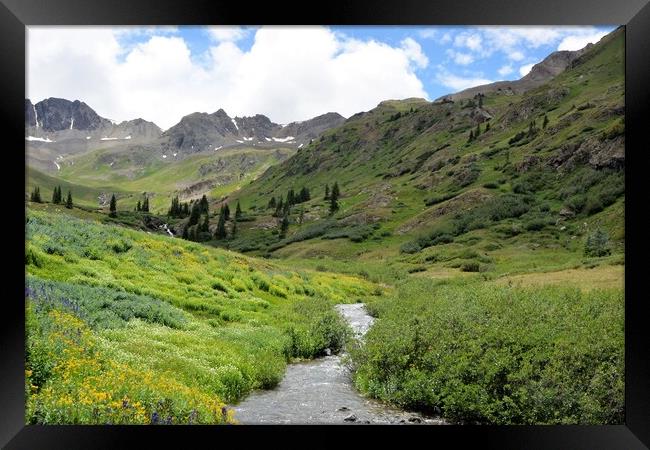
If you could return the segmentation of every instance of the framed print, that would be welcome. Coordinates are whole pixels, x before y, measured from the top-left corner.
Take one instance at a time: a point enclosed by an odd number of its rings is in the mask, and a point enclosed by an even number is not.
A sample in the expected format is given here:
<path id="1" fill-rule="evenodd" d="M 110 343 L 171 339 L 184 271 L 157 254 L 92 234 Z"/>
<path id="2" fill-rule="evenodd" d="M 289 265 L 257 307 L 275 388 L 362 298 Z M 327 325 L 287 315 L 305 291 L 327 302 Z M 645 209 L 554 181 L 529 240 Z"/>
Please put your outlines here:
<path id="1" fill-rule="evenodd" d="M 340 436 L 487 446 L 491 448 L 646 449 L 650 442 L 649 370 L 641 273 L 644 260 L 643 178 L 649 93 L 650 7 L 642 0 L 620 5 L 603 1 L 380 2 L 334 2 L 317 10 L 299 3 L 254 6 L 221 2 L 48 2 L 4 0 L 0 7 L 3 85 L 2 122 L 8 176 L 24 163 L 25 172 L 7 179 L 7 221 L 25 233 L 24 244 L 5 232 L 17 256 L 6 267 L 19 273 L 8 277 L 2 340 L 2 444 L 8 448 L 107 448 L 137 446 L 136 441 L 184 446 L 192 438 L 237 445 L 255 437 L 280 446 L 291 432 L 340 445 Z M 22 182 L 24 195 L 13 195 Z"/>

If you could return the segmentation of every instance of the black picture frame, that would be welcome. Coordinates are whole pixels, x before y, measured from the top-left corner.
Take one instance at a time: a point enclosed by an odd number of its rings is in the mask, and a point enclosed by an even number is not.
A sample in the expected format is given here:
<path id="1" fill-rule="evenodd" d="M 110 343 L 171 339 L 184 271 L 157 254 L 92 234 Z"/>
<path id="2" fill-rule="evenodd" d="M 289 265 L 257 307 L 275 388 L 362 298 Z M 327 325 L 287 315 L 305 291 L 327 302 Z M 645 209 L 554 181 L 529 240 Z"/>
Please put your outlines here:
<path id="1" fill-rule="evenodd" d="M 643 170 L 647 170 L 649 105 L 650 101 L 650 5 L 647 0 L 608 1 L 604 0 L 487 0 L 479 2 L 470 0 L 439 1 L 405 0 L 388 2 L 336 0 L 315 4 L 291 1 L 254 3 L 216 0 L 121 0 L 111 1 L 67 0 L 0 0 L 0 103 L 4 173 L 18 174 L 12 182 L 5 175 L 5 224 L 16 226 L 16 237 L 25 226 L 17 211 L 24 207 L 24 193 L 18 192 L 17 184 L 25 181 L 23 173 L 13 168 L 24 162 L 24 133 L 25 53 L 26 25 L 150 25 L 259 24 L 278 25 L 301 24 L 350 25 L 594 25 L 602 24 L 625 25 L 626 67 L 626 149 L 625 342 L 625 424 L 608 426 L 549 426 L 333 427 L 321 428 L 268 426 L 260 427 L 221 427 L 199 426 L 157 427 L 121 426 L 24 426 L 24 303 L 20 300 L 24 286 L 24 269 L 20 269 L 18 259 L 24 256 L 24 245 L 5 228 L 5 240 L 15 244 L 4 271 L 7 281 L 2 309 L 4 321 L 0 331 L 2 362 L 0 366 L 0 443 L 8 449 L 29 448 L 125 448 L 139 441 L 149 447 L 165 443 L 185 448 L 189 438 L 204 438 L 214 446 L 233 440 L 241 444 L 253 438 L 267 440 L 264 446 L 286 445 L 300 442 L 298 435 L 315 430 L 320 445 L 344 445 L 336 431 L 429 446 L 476 444 L 482 448 L 639 449 L 650 447 L 650 353 L 646 345 L 648 340 L 642 280 L 648 236 L 642 216 L 644 209 Z"/>

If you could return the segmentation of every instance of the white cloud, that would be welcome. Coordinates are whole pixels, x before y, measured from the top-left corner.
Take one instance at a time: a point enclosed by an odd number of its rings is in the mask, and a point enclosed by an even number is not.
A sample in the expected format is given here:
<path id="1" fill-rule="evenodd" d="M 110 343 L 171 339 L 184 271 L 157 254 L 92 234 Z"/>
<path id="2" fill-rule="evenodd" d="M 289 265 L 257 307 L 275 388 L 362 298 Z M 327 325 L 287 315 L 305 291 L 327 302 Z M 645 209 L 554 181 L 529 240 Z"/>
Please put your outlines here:
<path id="1" fill-rule="evenodd" d="M 508 59 L 515 61 L 520 61 L 524 59 L 525 57 L 525 55 L 520 51 L 513 51 L 507 54 Z"/>
<path id="2" fill-rule="evenodd" d="M 584 48 L 587 44 L 591 43 L 595 44 L 603 37 L 609 33 L 605 32 L 597 32 L 587 35 L 574 35 L 568 36 L 563 39 L 558 46 L 557 50 L 569 50 L 573 51 L 578 50 Z"/>
<path id="3" fill-rule="evenodd" d="M 541 47 L 556 47 L 560 50 L 573 50 L 584 47 L 588 42 L 596 42 L 609 31 L 601 31 L 594 27 L 588 26 L 560 26 L 556 27 L 538 26 L 517 26 L 513 27 L 493 26 L 478 26 L 458 32 L 451 32 L 446 34 L 447 42 L 453 41 L 455 47 L 464 47 L 475 55 L 475 59 L 491 57 L 494 53 L 499 52 L 512 61 L 521 61 L 526 58 L 527 50 L 535 50 Z"/>
<path id="4" fill-rule="evenodd" d="M 244 38 L 248 34 L 249 30 L 242 27 L 236 26 L 224 26 L 211 26 L 206 28 L 206 31 L 213 40 L 217 42 L 235 42 Z"/>
<path id="5" fill-rule="evenodd" d="M 523 45 L 530 48 L 537 48 L 543 45 L 547 45 L 557 41 L 563 33 L 561 29 L 557 27 L 546 27 L 523 26 L 519 27 L 486 27 L 484 30 L 487 38 L 496 49 L 510 49 L 514 46 L 519 45 Z"/>
<path id="6" fill-rule="evenodd" d="M 144 27 L 138 26 L 125 26 L 123 27 L 111 27 L 112 32 L 119 37 L 147 36 L 158 35 L 173 35 L 179 33 L 179 28 L 176 26 L 148 26 Z"/>
<path id="7" fill-rule="evenodd" d="M 439 66 L 439 71 L 436 77 L 437 82 L 444 86 L 452 89 L 455 91 L 460 91 L 468 88 L 491 83 L 494 81 L 486 79 L 481 76 L 468 76 L 464 77 L 450 73 L 445 69 Z"/>
<path id="8" fill-rule="evenodd" d="M 175 124 L 182 116 L 196 111 L 213 112 L 222 107 L 232 116 L 264 114 L 277 123 L 303 120 L 330 111 L 336 111 L 346 116 L 372 108 L 384 99 L 428 96 L 414 70 L 428 66 L 428 59 L 417 42 L 407 37 L 397 47 L 373 40 L 365 41 L 347 38 L 324 27 L 263 27 L 255 30 L 252 47 L 244 52 L 237 45 L 238 31 L 231 30 L 230 37 L 223 34 L 197 63 L 181 35 L 154 35 L 131 47 L 126 54 L 112 29 L 107 27 L 28 27 L 27 96 L 35 102 L 51 96 L 82 100 L 104 117 L 119 120 L 141 117 L 153 121 L 165 129 Z"/>
<path id="9" fill-rule="evenodd" d="M 498 69 L 498 71 L 499 75 L 504 76 L 506 76 L 512 73 L 514 70 L 511 65 L 505 65 Z"/>
<path id="10" fill-rule="evenodd" d="M 419 31 L 418 34 L 421 38 L 426 39 L 433 39 L 437 36 L 438 32 L 438 31 L 432 28 L 428 28 Z"/>
<path id="11" fill-rule="evenodd" d="M 520 67 L 519 72 L 522 77 L 526 75 L 530 72 L 532 68 L 535 64 L 533 63 L 525 65 L 524 65 Z"/>
<path id="12" fill-rule="evenodd" d="M 465 47 L 473 51 L 480 51 L 482 48 L 482 37 L 477 33 L 473 33 L 465 32 L 456 36 L 454 42 L 454 46 Z"/>
<path id="13" fill-rule="evenodd" d="M 418 68 L 425 68 L 429 62 L 427 56 L 423 53 L 420 45 L 413 39 L 409 37 L 405 39 L 401 42 L 401 46 L 408 58 L 415 63 Z"/>
<path id="14" fill-rule="evenodd" d="M 474 58 L 471 54 L 459 52 L 456 52 L 450 49 L 448 51 L 447 49 L 447 54 L 451 57 L 456 64 L 462 65 L 466 65 L 470 64 L 474 62 Z"/>

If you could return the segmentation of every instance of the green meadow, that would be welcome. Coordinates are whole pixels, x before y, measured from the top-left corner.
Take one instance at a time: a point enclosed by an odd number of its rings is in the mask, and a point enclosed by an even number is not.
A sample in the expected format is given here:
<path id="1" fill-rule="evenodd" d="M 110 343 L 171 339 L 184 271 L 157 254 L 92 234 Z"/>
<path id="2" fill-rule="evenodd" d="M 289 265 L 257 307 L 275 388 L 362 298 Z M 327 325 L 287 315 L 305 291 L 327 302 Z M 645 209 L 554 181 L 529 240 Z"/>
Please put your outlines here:
<path id="1" fill-rule="evenodd" d="M 154 422 L 187 423 L 233 422 L 231 414 L 220 409 L 227 403 L 237 401 L 254 389 L 269 388 L 278 383 L 288 362 L 298 358 L 311 358 L 324 353 L 325 349 L 338 350 L 346 339 L 348 329 L 331 307 L 335 303 L 354 302 L 375 294 L 372 284 L 359 278 L 308 270 L 298 270 L 185 241 L 71 217 L 67 214 L 30 211 L 27 216 L 26 283 L 28 329 L 26 371 L 26 389 L 28 393 L 27 423 L 150 423 Z"/>
<path id="2" fill-rule="evenodd" d="M 298 150 L 240 149 L 192 156 L 173 163 L 103 149 L 62 163 L 56 178 L 30 169 L 28 190 L 40 185 L 44 203 L 26 202 L 27 423 L 135 423 L 139 424 L 236 423 L 228 407 L 258 389 L 271 389 L 280 382 L 288 364 L 347 349 L 353 383 L 361 394 L 398 407 L 440 416 L 452 424 L 622 424 L 624 420 L 624 300 L 625 200 L 624 35 L 619 29 L 588 51 L 563 72 L 541 86 L 520 94 L 492 93 L 455 102 L 429 102 L 419 99 L 391 100 L 353 116 Z M 204 192 L 209 208 L 192 227 L 205 223 L 207 230 L 180 238 L 190 219 L 166 215 L 174 196 L 198 200 Z M 375 321 L 362 343 L 354 338 L 334 304 L 364 302 Z M 73 191 L 75 208 L 47 203 L 56 185 Z M 96 206 L 98 195 L 113 191 L 118 199 L 115 218 Z M 144 192 L 150 193 L 151 212 L 133 211 Z M 170 224 L 175 238 L 150 223 Z M 132 158 L 146 158 L 136 171 Z M 309 198 L 293 198 L 306 187 Z M 330 197 L 335 182 L 341 196 Z M 226 219 L 224 204 L 233 212 Z"/>

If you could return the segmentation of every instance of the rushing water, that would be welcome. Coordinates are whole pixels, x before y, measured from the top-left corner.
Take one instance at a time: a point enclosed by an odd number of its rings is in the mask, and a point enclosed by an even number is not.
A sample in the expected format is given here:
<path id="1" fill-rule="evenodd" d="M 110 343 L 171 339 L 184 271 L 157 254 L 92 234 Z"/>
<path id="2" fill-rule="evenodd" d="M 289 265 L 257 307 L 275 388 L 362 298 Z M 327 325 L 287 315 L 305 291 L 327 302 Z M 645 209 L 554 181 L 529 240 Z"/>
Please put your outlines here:
<path id="1" fill-rule="evenodd" d="M 349 371 L 341 362 L 341 355 L 332 355 L 313 360 L 289 365 L 282 381 L 277 387 L 271 390 L 255 392 L 234 408 L 236 419 L 243 424 L 302 424 L 417 423 L 441 424 L 441 420 L 392 408 L 373 400 L 362 397 L 353 387 Z M 367 313 L 363 304 L 343 304 L 336 307 L 358 336 L 362 337 L 372 324 L 373 318 Z"/>

